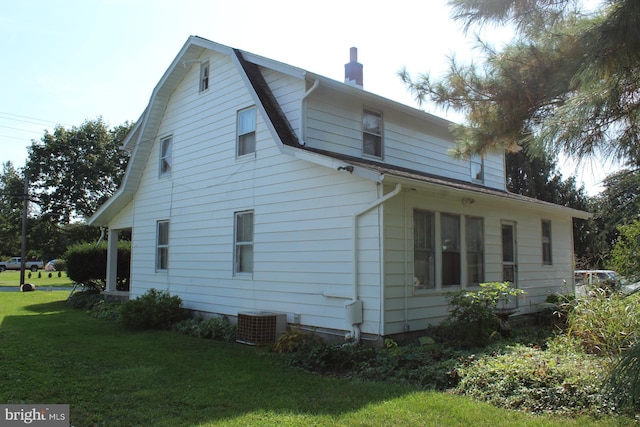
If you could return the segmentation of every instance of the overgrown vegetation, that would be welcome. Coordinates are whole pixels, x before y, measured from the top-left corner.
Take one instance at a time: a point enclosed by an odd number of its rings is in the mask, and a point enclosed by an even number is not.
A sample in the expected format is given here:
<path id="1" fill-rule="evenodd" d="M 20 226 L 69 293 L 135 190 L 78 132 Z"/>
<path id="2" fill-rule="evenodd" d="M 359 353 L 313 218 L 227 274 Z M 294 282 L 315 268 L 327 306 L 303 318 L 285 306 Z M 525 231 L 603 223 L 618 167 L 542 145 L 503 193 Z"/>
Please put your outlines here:
<path id="1" fill-rule="evenodd" d="M 389 339 L 384 340 L 384 348 L 350 344 L 332 344 L 324 342 L 314 333 L 291 329 L 281 336 L 270 350 L 280 354 L 289 365 L 331 376 L 338 376 L 369 381 L 384 381 L 432 390 L 447 391 L 481 400 L 500 407 L 535 413 L 551 413 L 575 416 L 582 414 L 595 417 L 623 412 L 630 415 L 640 412 L 640 348 L 638 343 L 640 334 L 640 293 L 632 295 L 597 293 L 592 297 L 578 300 L 561 296 L 550 296 L 545 318 L 540 324 L 516 327 L 507 335 L 498 333 L 501 326 L 499 321 L 491 319 L 501 307 L 500 302 L 520 293 L 504 283 L 491 283 L 482 285 L 474 294 L 468 291 L 449 294 L 451 309 L 449 318 L 440 325 L 429 328 L 426 335 L 402 346 Z M 170 329 L 179 334 L 230 342 L 235 340 L 235 327 L 223 318 L 196 319 L 187 317 L 180 298 L 151 288 L 145 295 L 121 305 L 104 302 L 94 290 L 77 293 L 68 301 L 71 306 L 90 310 L 95 317 L 118 321 L 129 329 Z M 474 334 L 483 333 L 482 340 L 470 340 L 471 335 L 457 335 L 473 326 Z"/>
<path id="2" fill-rule="evenodd" d="M 349 345 L 335 345 L 314 342 L 313 334 L 292 331 L 282 336 L 272 350 L 283 353 L 291 365 L 318 372 L 361 379 L 407 383 L 428 389 L 448 390 L 502 407 L 531 412 L 599 416 L 616 413 L 623 409 L 630 415 L 640 410 L 639 397 L 640 350 L 634 346 L 635 355 L 618 364 L 614 363 L 616 356 L 635 344 L 640 333 L 640 295 L 625 296 L 617 293 L 607 296 L 603 293 L 591 298 L 580 300 L 558 296 L 551 298 L 539 324 L 514 328 L 509 336 L 499 334 L 499 320 L 493 319 L 498 303 L 513 293 L 505 284 L 496 283 L 483 286 L 474 294 L 465 291 L 450 294 L 451 315 L 445 322 L 428 330 L 426 336 L 406 345 L 399 345 L 391 340 L 385 340 L 385 348 L 378 349 Z M 483 338 L 475 339 L 480 332 Z"/>

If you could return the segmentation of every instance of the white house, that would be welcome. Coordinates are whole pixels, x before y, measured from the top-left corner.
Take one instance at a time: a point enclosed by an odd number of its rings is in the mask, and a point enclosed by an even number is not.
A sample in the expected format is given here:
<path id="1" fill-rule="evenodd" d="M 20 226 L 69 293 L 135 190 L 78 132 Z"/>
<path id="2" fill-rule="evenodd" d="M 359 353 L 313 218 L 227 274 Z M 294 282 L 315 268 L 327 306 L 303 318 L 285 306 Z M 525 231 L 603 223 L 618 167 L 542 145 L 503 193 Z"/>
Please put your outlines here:
<path id="1" fill-rule="evenodd" d="M 514 302 L 521 313 L 533 312 L 550 292 L 563 292 L 565 283 L 572 284 L 573 258 L 572 217 L 586 218 L 589 214 L 506 192 L 504 154 L 458 161 L 448 153 L 453 146 L 450 122 L 362 90 L 362 69 L 352 48 L 350 63 L 346 65 L 346 84 L 295 67 L 193 36 L 189 38 L 154 90 L 147 107 L 123 145 L 132 155 L 122 186 L 90 220 L 90 224 L 109 227 L 107 291 L 115 291 L 116 249 L 119 230 L 132 231 L 130 298 L 136 298 L 152 287 L 181 296 L 186 309 L 235 318 L 240 312 L 285 312 L 287 321 L 322 332 L 368 340 L 419 330 L 442 319 L 448 313 L 444 293 L 490 281 L 508 281 L 527 292 Z"/>

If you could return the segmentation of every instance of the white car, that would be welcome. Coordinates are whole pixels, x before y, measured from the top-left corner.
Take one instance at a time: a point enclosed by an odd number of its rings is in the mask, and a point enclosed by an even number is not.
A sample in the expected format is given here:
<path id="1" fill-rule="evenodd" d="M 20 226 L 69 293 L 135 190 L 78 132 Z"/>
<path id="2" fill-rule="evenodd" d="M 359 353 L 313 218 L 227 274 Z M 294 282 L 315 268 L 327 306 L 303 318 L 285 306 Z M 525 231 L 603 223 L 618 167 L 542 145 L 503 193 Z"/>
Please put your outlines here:
<path id="1" fill-rule="evenodd" d="M 576 297 L 583 297 L 587 296 L 590 290 L 594 288 L 606 288 L 619 289 L 621 285 L 621 278 L 614 270 L 575 270 L 574 275 L 575 293 Z"/>

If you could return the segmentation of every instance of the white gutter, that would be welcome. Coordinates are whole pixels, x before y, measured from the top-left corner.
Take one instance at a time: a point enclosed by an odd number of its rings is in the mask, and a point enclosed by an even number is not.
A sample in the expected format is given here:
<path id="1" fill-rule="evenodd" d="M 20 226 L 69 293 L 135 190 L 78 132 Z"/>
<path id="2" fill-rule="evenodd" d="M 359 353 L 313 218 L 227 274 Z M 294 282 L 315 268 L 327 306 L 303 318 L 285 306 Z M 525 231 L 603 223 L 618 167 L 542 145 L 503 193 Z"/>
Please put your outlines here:
<path id="1" fill-rule="evenodd" d="M 306 115 L 305 106 L 306 98 L 314 91 L 320 86 L 320 82 L 317 78 L 313 84 L 311 88 L 305 93 L 301 99 L 300 104 L 300 130 L 299 134 L 298 141 L 301 146 L 305 146 L 306 126 Z"/>
<path id="2" fill-rule="evenodd" d="M 358 246 L 357 241 L 358 235 L 357 228 L 358 218 L 364 214 L 377 207 L 398 194 L 402 189 L 402 185 L 398 183 L 395 186 L 394 190 L 379 198 L 364 208 L 354 214 L 352 220 L 352 300 L 346 304 L 352 304 L 358 301 L 359 296 L 358 287 Z M 358 323 L 352 323 L 352 336 L 356 344 L 360 341 L 360 327 Z"/>

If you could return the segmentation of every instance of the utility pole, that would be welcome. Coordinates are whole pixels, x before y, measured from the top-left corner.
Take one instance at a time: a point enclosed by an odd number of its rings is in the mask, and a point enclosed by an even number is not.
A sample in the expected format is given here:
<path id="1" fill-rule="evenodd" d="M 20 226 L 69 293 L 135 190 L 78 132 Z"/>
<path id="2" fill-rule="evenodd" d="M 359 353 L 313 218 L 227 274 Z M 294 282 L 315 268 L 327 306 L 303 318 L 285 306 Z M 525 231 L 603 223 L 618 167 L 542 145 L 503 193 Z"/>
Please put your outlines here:
<path id="1" fill-rule="evenodd" d="M 27 237 L 28 198 L 28 189 L 29 183 L 28 176 L 25 169 L 24 183 L 23 200 L 22 225 L 21 248 L 21 258 L 20 281 L 20 286 L 24 285 L 25 281 L 25 268 L 26 264 L 27 242 L 26 235 Z"/>

